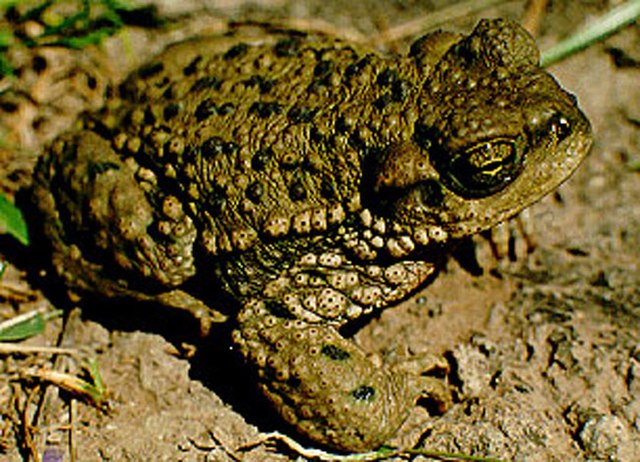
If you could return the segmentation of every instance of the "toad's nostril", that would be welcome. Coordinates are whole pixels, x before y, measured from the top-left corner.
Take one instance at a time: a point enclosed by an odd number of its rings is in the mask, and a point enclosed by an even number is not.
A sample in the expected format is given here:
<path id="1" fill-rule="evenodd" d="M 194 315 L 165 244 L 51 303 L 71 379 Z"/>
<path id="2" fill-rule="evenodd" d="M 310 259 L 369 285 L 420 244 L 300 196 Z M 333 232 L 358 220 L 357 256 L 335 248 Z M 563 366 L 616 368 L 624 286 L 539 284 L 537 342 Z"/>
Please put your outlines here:
<path id="1" fill-rule="evenodd" d="M 562 141 L 570 135 L 571 131 L 571 124 L 567 118 L 561 115 L 557 115 L 551 119 L 550 124 L 550 131 L 557 137 L 558 141 Z"/>
<path id="2" fill-rule="evenodd" d="M 528 120 L 529 129 L 532 142 L 537 143 L 552 137 L 558 143 L 570 136 L 573 130 L 573 125 L 569 118 L 562 113 L 554 110 L 547 110 L 547 111 L 533 115 Z"/>

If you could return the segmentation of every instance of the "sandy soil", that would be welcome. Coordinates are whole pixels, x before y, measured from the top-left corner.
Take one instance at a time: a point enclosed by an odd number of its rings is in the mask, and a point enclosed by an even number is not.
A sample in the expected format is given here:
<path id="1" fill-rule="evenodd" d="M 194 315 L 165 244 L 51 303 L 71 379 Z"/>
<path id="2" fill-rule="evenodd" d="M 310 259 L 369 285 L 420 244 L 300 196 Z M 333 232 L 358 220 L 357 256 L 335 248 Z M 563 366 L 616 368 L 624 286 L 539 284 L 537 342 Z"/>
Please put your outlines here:
<path id="1" fill-rule="evenodd" d="M 418 406 L 394 443 L 415 445 L 433 450 L 521 461 L 607 460 L 633 462 L 640 453 L 640 172 L 640 28 L 635 25 L 551 68 L 563 85 L 574 92 L 595 128 L 595 143 L 591 154 L 577 174 L 554 194 L 529 209 L 537 246 L 531 254 L 496 261 L 484 240 L 478 239 L 477 254 L 483 271 L 467 271 L 453 258 L 431 286 L 363 327 L 355 336 L 361 346 L 386 358 L 426 351 L 445 354 L 454 366 L 450 378 L 459 400 L 444 416 L 432 417 Z M 237 448 L 258 439 L 262 431 L 287 431 L 256 394 L 227 347 L 225 330 L 216 333 L 214 340 L 199 341 L 195 321 L 146 307 L 105 304 L 70 313 L 66 326 L 58 319 L 29 344 L 52 345 L 59 341 L 96 357 L 109 393 L 112 411 L 108 415 L 82 403 L 69 407 L 69 398 L 51 387 L 38 417 L 34 416 L 39 394 L 26 406 L 31 385 L 8 381 L 18 369 L 36 365 L 52 366 L 49 357 L 7 357 L 0 365 L 0 459 L 21 460 L 27 452 L 18 450 L 23 408 L 35 428 L 34 443 L 51 460 L 69 460 L 69 434 L 79 460 L 282 461 L 297 459 L 287 448 L 262 444 L 243 452 Z M 0 153 L 2 192 L 11 194 L 29 184 L 29 172 L 41 146 L 74 121 L 75 113 L 60 117 L 60 108 L 90 108 L 101 104 L 95 96 L 107 82 L 120 80 L 140 59 L 195 31 L 221 32 L 229 19 L 287 20 L 302 27 L 319 26 L 357 37 L 369 37 L 450 3 L 411 1 L 375 2 L 265 0 L 246 7 L 229 0 L 203 12 L 203 2 L 165 2 L 160 3 L 160 15 L 171 20 L 163 29 L 133 29 L 109 42 L 105 50 L 75 52 L 71 58 L 50 57 L 51 64 L 71 59 L 63 69 L 76 69 L 63 88 L 40 84 L 41 98 L 22 105 L 20 114 L 2 112 L 2 128 L 13 145 Z M 0 284 L 0 315 L 7 317 L 38 307 L 71 307 L 32 260 L 37 257 L 6 237 L 0 240 L 0 255 L 10 263 Z M 553 1 L 543 17 L 538 38 L 544 49 L 614 2 Z M 525 2 L 512 2 L 448 23 L 447 28 L 467 31 L 480 17 L 502 15 L 521 20 Z M 83 93 L 83 74 L 97 78 L 90 94 Z M 412 38 L 385 47 L 402 51 Z M 57 361 L 56 368 L 77 368 L 72 362 Z M 71 414 L 73 432 L 67 431 Z"/>

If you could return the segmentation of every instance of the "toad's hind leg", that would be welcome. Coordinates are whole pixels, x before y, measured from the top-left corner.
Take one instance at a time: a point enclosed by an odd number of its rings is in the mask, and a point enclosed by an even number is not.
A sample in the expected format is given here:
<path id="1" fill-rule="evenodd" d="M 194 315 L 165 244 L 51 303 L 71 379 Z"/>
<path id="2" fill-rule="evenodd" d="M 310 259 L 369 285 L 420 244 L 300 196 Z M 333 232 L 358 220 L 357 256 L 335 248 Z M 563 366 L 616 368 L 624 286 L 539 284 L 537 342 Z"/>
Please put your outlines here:
<path id="1" fill-rule="evenodd" d="M 133 280 L 145 278 L 165 287 L 177 287 L 195 273 L 192 250 L 197 231 L 190 217 L 186 215 L 179 198 L 162 193 L 155 173 L 140 166 L 133 156 L 124 156 L 113 149 L 111 141 L 88 129 L 81 133 L 60 138 L 52 146 L 49 153 L 42 158 L 35 171 L 33 198 L 46 223 L 44 232 L 54 248 L 54 257 L 60 259 L 59 273 L 66 275 L 77 260 L 87 262 L 86 266 L 77 268 L 67 282 L 73 287 L 76 279 L 86 281 L 86 290 L 95 290 L 96 279 L 124 279 Z M 109 269 L 115 274 L 107 276 Z"/>
<path id="2" fill-rule="evenodd" d="M 291 424 L 300 432 L 316 442 L 342 451 L 361 452 L 377 448 L 394 435 L 419 397 L 429 394 L 440 400 L 449 395 L 442 383 L 433 378 L 410 374 L 399 369 L 378 367 L 352 342 L 346 339 L 332 326 L 311 323 L 285 316 L 277 310 L 267 309 L 277 301 L 254 301 L 247 303 L 239 315 L 239 325 L 234 334 L 234 341 L 247 362 L 257 368 L 258 386 L 286 421 Z"/>
<path id="3" fill-rule="evenodd" d="M 47 154 L 42 157 L 35 171 L 32 198 L 43 222 L 42 231 L 51 245 L 53 266 L 74 294 L 95 293 L 109 297 L 132 297 L 137 299 L 158 302 L 168 307 L 182 309 L 194 314 L 201 324 L 204 333 L 210 324 L 224 317 L 214 312 L 201 301 L 180 289 L 180 285 L 196 273 L 192 249 L 197 235 L 192 219 L 185 213 L 177 197 L 162 193 L 154 173 L 139 166 L 132 156 L 125 157 L 114 150 L 110 141 L 89 130 L 80 133 L 67 135 L 56 140 Z"/>

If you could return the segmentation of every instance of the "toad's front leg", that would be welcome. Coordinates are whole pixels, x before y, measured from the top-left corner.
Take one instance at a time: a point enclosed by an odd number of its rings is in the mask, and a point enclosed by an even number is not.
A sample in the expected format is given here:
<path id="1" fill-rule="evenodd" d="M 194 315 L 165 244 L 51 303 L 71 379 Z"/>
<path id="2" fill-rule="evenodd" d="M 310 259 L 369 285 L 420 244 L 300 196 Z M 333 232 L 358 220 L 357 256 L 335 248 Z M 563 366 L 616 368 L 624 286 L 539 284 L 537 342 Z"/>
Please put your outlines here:
<path id="1" fill-rule="evenodd" d="M 443 403 L 448 401 L 450 395 L 443 383 L 434 378 L 411 374 L 397 368 L 376 366 L 354 343 L 341 336 L 337 329 L 331 326 L 295 319 L 287 313 L 273 308 L 283 305 L 277 300 L 253 301 L 247 303 L 239 315 L 239 325 L 234 334 L 234 341 L 247 362 L 257 368 L 258 386 L 287 422 L 293 425 L 301 433 L 319 443 L 342 451 L 359 452 L 375 449 L 393 436 L 418 398 L 426 395 Z"/>

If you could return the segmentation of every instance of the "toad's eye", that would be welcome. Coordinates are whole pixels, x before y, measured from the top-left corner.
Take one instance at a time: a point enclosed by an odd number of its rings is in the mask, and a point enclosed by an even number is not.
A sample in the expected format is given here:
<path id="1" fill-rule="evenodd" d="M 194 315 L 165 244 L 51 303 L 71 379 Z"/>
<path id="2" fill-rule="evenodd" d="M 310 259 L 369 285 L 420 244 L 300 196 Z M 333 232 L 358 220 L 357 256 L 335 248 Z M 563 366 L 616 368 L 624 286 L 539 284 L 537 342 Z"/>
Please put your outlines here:
<path id="1" fill-rule="evenodd" d="M 466 198 L 482 198 L 502 190 L 518 176 L 523 167 L 525 148 L 524 143 L 517 139 L 501 138 L 487 140 L 473 145 L 463 150 L 453 153 L 447 153 L 442 150 L 435 154 L 435 164 L 441 175 L 442 180 L 448 188 L 460 196 Z"/>

